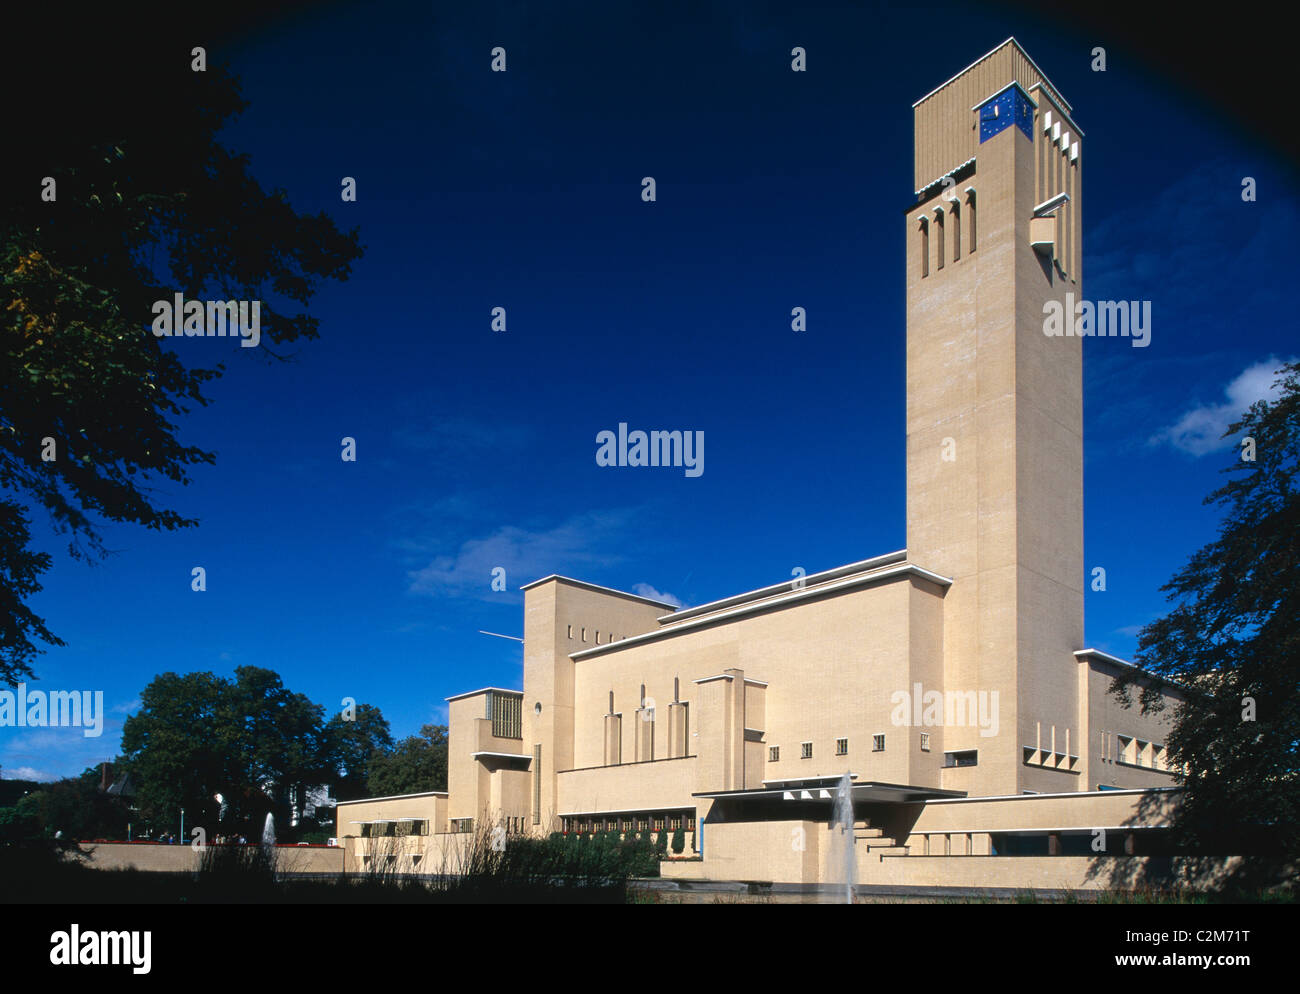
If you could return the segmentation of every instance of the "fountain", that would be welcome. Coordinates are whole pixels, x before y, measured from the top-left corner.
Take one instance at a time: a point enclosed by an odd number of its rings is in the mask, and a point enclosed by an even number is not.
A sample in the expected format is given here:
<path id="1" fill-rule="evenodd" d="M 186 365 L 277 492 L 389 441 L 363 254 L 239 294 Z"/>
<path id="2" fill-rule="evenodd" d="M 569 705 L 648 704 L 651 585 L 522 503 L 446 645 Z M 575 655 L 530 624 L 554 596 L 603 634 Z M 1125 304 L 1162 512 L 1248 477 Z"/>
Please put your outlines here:
<path id="1" fill-rule="evenodd" d="M 264 824 L 261 840 L 261 846 L 268 856 L 273 856 L 276 843 L 274 819 L 272 814 L 268 811 Z"/>
<path id="2" fill-rule="evenodd" d="M 845 903 L 853 904 L 856 875 L 855 820 L 852 796 L 852 781 L 847 771 L 841 778 L 835 790 L 831 823 L 831 845 L 827 866 L 828 881 L 832 884 L 832 894 L 838 893 L 842 882 Z"/>

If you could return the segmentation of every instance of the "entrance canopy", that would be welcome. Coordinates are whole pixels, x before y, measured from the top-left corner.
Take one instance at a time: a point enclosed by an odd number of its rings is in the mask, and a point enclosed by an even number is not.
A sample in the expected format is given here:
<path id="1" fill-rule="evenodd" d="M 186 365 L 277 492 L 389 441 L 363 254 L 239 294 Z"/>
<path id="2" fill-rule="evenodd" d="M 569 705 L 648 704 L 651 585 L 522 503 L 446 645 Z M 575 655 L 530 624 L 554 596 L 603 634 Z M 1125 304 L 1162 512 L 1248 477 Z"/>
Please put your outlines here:
<path id="1" fill-rule="evenodd" d="M 829 776 L 795 779 L 764 781 L 764 788 L 697 793 L 692 796 L 720 801 L 765 802 L 788 801 L 833 803 L 842 777 Z M 894 784 L 871 781 L 859 783 L 854 775 L 850 773 L 852 797 L 855 803 L 915 803 L 933 799 L 966 797 L 966 792 L 919 786 Z"/>

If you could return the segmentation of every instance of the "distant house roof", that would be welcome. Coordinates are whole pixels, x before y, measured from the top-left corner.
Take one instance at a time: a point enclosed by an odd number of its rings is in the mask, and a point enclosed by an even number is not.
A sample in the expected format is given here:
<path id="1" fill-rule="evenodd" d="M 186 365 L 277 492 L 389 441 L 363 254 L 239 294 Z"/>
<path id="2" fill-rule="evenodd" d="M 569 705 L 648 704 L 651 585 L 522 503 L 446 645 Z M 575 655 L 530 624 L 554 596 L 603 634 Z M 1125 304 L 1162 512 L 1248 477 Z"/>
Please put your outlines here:
<path id="1" fill-rule="evenodd" d="M 138 784 L 132 773 L 127 772 L 119 775 L 108 788 L 106 792 L 109 796 L 125 798 L 134 798 L 138 792 Z"/>

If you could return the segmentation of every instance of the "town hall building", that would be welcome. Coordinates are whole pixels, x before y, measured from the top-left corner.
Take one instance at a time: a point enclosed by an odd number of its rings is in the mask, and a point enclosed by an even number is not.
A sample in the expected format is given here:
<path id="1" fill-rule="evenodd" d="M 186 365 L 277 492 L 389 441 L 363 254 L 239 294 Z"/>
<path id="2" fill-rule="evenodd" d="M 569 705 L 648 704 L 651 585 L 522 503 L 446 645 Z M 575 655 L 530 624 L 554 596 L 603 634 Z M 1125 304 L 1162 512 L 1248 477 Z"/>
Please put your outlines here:
<path id="1" fill-rule="evenodd" d="M 1172 705 L 1182 691 L 1084 643 L 1082 338 L 1044 334 L 1045 304 L 1082 298 L 1081 174 L 1085 139 L 1070 104 L 1011 38 L 915 103 L 915 199 L 901 218 L 906 248 L 906 548 L 686 609 L 555 574 L 525 585 L 523 689 L 486 688 L 450 697 L 448 791 L 340 803 L 337 829 L 350 871 L 398 857 L 416 871 L 437 871 L 458 839 L 487 824 L 515 833 L 683 833 L 685 850 L 661 863 L 664 878 L 768 882 L 806 887 L 841 879 L 832 811 L 846 783 L 852 798 L 854 875 L 859 886 L 1100 887 L 1097 858 L 1149 853 L 1177 797 L 1165 751 L 1168 717 L 1123 708 L 1107 691 L 1121 672 L 1158 687 Z"/>

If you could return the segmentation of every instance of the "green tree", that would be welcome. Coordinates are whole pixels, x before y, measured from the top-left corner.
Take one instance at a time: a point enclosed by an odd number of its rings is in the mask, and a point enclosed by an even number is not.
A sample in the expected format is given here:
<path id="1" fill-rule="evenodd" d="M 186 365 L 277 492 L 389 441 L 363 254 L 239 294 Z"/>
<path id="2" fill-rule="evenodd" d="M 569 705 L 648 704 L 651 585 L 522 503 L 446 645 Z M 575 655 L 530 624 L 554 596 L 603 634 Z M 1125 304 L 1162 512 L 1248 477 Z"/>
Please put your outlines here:
<path id="1" fill-rule="evenodd" d="M 300 817 L 307 789 L 325 784 L 330 779 L 329 763 L 325 754 L 324 709 L 303 696 L 285 688 L 279 675 L 270 670 L 246 666 L 235 669 L 236 681 L 228 686 L 226 697 L 228 710 L 221 725 L 228 751 L 227 777 L 245 789 L 246 815 L 274 813 L 284 827 L 287 818 Z M 270 801 L 263 809 L 261 799 L 266 798 Z"/>
<path id="2" fill-rule="evenodd" d="M 124 839 L 131 813 L 122 800 L 100 793 L 100 774 L 96 768 L 88 768 L 79 776 L 43 785 L 23 798 L 20 806 L 33 817 L 37 833 L 47 838 L 52 838 L 58 833 L 65 841 L 80 841 L 98 838 Z"/>
<path id="3" fill-rule="evenodd" d="M 125 768 L 135 775 L 138 790 L 137 803 L 145 820 L 157 826 L 178 824 L 180 808 L 186 808 L 190 824 L 215 824 L 217 810 L 216 793 L 234 795 L 236 789 L 227 775 L 227 753 L 236 735 L 228 726 L 227 681 L 208 672 L 179 675 L 171 672 L 158 675 L 142 692 L 140 709 L 125 720 L 121 744 Z"/>
<path id="4" fill-rule="evenodd" d="M 282 826 L 302 810 L 308 788 L 331 784 L 337 765 L 329 754 L 321 707 L 300 694 L 289 691 L 275 672 L 257 667 L 239 667 L 232 682 L 209 673 L 159 675 L 141 694 L 141 708 L 124 723 L 122 747 L 127 767 L 134 773 L 139 785 L 138 802 L 144 815 L 156 825 L 176 826 L 183 806 L 188 824 L 215 829 L 220 812 L 219 793 L 226 807 L 226 821 L 256 835 L 267 813 L 273 813 Z"/>
<path id="5" fill-rule="evenodd" d="M 1167 615 L 1141 630 L 1136 662 L 1145 669 L 1190 688 L 1186 702 L 1174 707 L 1167 747 L 1183 794 L 1172 826 L 1177 840 L 1195 854 L 1255 853 L 1248 872 L 1272 876 L 1286 861 L 1300 858 L 1300 570 L 1300 495 L 1295 482 L 1300 463 L 1300 363 L 1279 370 L 1280 395 L 1273 401 L 1258 401 L 1226 434 L 1253 440 L 1254 460 L 1245 446 L 1234 452 L 1232 464 L 1223 470 L 1233 478 L 1205 499 L 1226 509 L 1217 539 L 1205 546 L 1162 588 L 1175 606 Z M 1162 709 L 1158 687 L 1148 684 L 1138 696 L 1144 713 Z M 1132 703 L 1133 678 L 1118 680 L 1112 690 L 1125 705 Z"/>
<path id="6" fill-rule="evenodd" d="M 378 758 L 373 762 L 368 787 L 369 796 L 386 796 L 446 789 L 448 756 L 447 727 L 440 725 L 423 725 L 419 734 L 402 739 L 390 754 Z"/>
<path id="7" fill-rule="evenodd" d="M 333 796 L 339 801 L 354 800 L 367 796 L 374 765 L 393 751 L 394 745 L 389 724 L 378 707 L 362 703 L 357 706 L 353 720 L 345 720 L 341 714 L 333 716 L 325 727 L 328 754 L 334 764 L 331 771 L 336 777 L 331 785 Z"/>
<path id="8" fill-rule="evenodd" d="M 44 96 L 8 102 L 0 211 L 0 680 L 10 683 L 33 675 L 31 664 L 43 644 L 63 644 L 28 604 L 53 561 L 48 551 L 31 549 L 31 508 L 43 509 L 75 558 L 103 557 L 102 522 L 128 522 L 163 531 L 197 524 L 165 505 L 159 483 L 188 484 L 190 467 L 215 461 L 215 453 L 181 442 L 178 422 L 193 406 L 206 404 L 205 385 L 225 371 L 220 361 L 188 368 L 168 341 L 152 335 L 153 301 L 184 298 L 261 301 L 261 348 L 233 349 L 240 358 L 284 359 L 281 346 L 318 335 L 318 321 L 306 309 L 321 279 L 345 280 L 360 252 L 356 230 L 343 235 L 328 216 L 298 214 L 283 190 L 264 190 L 251 174 L 249 160 L 218 143 L 217 134 L 245 106 L 233 78 L 214 60 L 203 73 L 191 71 L 184 33 L 138 50 L 87 35 L 80 47 L 73 40 L 79 24 L 66 24 L 55 49 L 57 70 L 33 60 L 31 75 L 16 75 Z M 78 95 L 54 110 L 43 84 L 56 75 Z M 13 60 L 29 58 L 26 45 L 10 47 Z"/>

